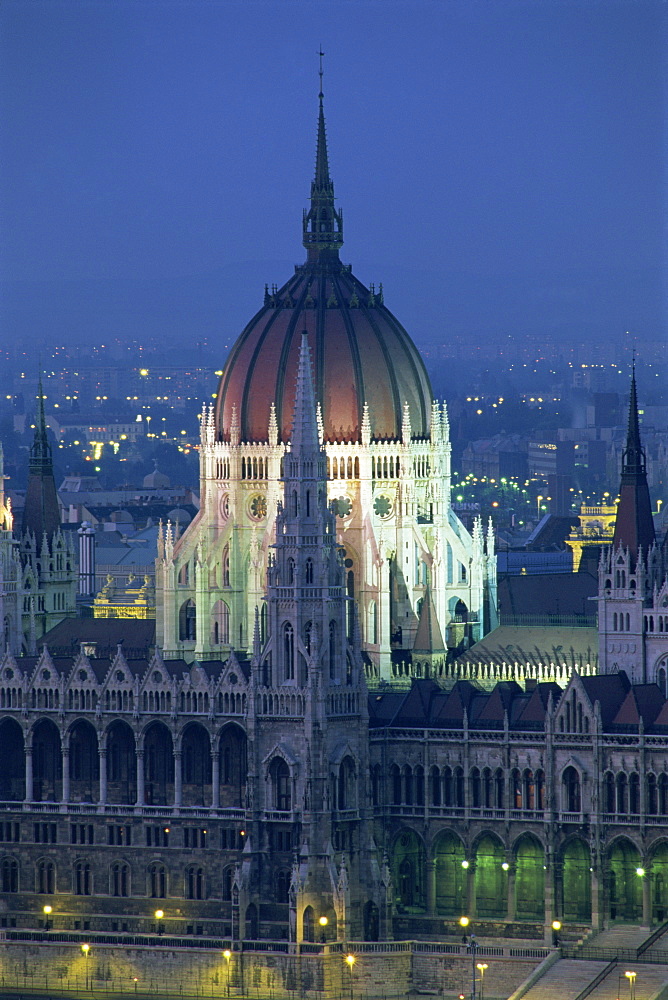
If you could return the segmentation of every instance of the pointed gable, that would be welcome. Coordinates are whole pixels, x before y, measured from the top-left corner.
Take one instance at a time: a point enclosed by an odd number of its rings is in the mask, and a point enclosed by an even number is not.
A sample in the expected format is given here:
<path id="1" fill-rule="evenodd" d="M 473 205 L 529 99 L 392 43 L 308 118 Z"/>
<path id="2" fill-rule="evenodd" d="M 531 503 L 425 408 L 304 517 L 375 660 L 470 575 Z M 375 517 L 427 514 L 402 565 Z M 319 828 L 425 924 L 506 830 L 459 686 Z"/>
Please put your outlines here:
<path id="1" fill-rule="evenodd" d="M 435 682 L 427 679 L 414 679 L 410 689 L 405 696 L 392 722 L 393 725 L 424 727 L 428 726 L 430 722 L 430 709 L 433 696 L 441 690 Z"/>
<path id="2" fill-rule="evenodd" d="M 436 609 L 431 592 L 431 588 L 427 587 L 421 608 L 418 625 L 413 646 L 413 654 L 445 653 L 446 649 L 437 615 Z"/>
<path id="3" fill-rule="evenodd" d="M 476 720 L 478 724 L 500 729 L 504 726 L 504 715 L 507 711 L 509 721 L 511 716 L 513 701 L 523 693 L 521 688 L 515 681 L 497 682 Z"/>

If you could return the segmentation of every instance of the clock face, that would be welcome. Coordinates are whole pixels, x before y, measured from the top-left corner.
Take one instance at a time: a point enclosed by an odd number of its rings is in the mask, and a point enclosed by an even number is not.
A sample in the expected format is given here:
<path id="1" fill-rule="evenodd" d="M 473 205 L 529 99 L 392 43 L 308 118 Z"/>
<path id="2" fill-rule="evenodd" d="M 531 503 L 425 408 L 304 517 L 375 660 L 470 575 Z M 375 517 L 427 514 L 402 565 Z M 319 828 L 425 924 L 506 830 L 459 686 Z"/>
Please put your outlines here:
<path id="1" fill-rule="evenodd" d="M 260 494 L 256 494 L 250 498 L 248 509 L 250 516 L 253 520 L 260 521 L 265 519 L 267 512 L 267 503 L 266 496 Z"/>
<path id="2" fill-rule="evenodd" d="M 230 502 L 229 495 L 226 493 L 221 497 L 219 507 L 220 515 L 223 520 L 227 520 L 229 516 L 230 510 Z"/>

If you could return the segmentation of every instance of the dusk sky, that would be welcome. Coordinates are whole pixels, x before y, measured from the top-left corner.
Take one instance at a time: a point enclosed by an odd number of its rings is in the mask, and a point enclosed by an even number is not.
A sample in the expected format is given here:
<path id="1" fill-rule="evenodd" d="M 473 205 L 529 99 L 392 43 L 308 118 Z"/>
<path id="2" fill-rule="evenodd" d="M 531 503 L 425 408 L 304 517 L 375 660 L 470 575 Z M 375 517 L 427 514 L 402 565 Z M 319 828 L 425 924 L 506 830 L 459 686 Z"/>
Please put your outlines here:
<path id="1" fill-rule="evenodd" d="M 285 2 L 4 0 L 0 9 L 0 262 L 2 339 L 28 343 L 157 337 L 186 349 L 205 337 L 220 358 L 262 302 L 264 282 L 282 284 L 304 258 L 300 227 L 314 164 L 320 44 L 325 51 L 325 102 L 332 176 L 345 224 L 342 257 L 364 283 L 383 281 L 386 301 L 420 346 L 456 336 L 490 338 L 529 333 L 570 340 L 620 338 L 629 329 L 642 341 L 665 337 L 666 111 L 667 5 L 653 0 L 592 2 L 406 2 L 356 0 Z"/>

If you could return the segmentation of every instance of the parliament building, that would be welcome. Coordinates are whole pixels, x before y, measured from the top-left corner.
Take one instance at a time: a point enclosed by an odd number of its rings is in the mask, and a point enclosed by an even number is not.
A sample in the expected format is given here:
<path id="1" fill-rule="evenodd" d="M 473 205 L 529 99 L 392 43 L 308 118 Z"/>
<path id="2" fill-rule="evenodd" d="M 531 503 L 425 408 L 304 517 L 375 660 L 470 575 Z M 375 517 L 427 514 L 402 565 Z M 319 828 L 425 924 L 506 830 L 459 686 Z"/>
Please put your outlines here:
<path id="1" fill-rule="evenodd" d="M 156 578 L 156 644 L 135 657 L 130 639 L 111 653 L 83 640 L 75 653 L 8 643 L 0 667 L 0 925 L 7 929 L 138 935 L 163 932 L 165 943 L 190 936 L 243 943 L 434 939 L 457 933 L 459 916 L 467 915 L 481 934 L 543 940 L 555 918 L 577 935 L 619 920 L 650 925 L 668 918 L 668 566 L 666 544 L 654 538 L 633 376 L 615 537 L 599 564 L 599 673 L 588 677 L 573 671 L 564 688 L 555 678 L 458 680 L 451 656 L 497 626 L 494 531 L 477 520 L 470 534 L 450 506 L 450 435 L 445 405 L 435 401 L 415 344 L 384 304 L 382 288 L 366 288 L 339 259 L 344 230 L 329 171 L 321 93 L 315 176 L 302 230 L 307 259 L 281 288 L 273 287 L 231 351 L 213 407 L 203 410 L 201 426 L 201 511 L 181 535 L 168 523 L 160 536 Z M 56 525 L 44 530 L 48 551 L 60 543 Z M 63 587 L 69 587 L 70 557 L 63 549 Z"/>

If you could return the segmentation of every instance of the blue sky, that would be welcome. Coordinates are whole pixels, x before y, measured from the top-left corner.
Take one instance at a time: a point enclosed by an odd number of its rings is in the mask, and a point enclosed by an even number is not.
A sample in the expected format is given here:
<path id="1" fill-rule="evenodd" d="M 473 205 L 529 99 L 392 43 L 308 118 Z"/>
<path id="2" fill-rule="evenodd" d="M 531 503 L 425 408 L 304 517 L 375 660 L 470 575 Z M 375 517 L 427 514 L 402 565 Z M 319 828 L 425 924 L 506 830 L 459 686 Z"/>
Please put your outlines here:
<path id="1" fill-rule="evenodd" d="M 325 98 L 331 169 L 345 224 L 344 258 L 363 282 L 384 281 L 385 300 L 420 345 L 464 335 L 488 340 L 514 332 L 575 339 L 617 337 L 630 328 L 642 339 L 665 336 L 666 98 L 667 6 L 655 1 L 528 2 L 313 0 L 188 1 L 5 0 L 0 8 L 0 315 L 4 337 L 30 342 L 150 336 L 178 345 L 205 338 L 222 354 L 261 303 L 264 282 L 281 284 L 302 259 L 301 220 L 313 168 L 318 89 L 316 52 L 325 50 Z"/>

